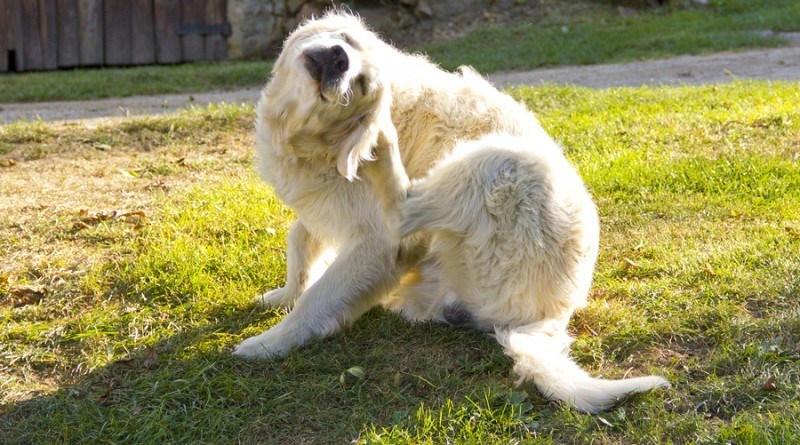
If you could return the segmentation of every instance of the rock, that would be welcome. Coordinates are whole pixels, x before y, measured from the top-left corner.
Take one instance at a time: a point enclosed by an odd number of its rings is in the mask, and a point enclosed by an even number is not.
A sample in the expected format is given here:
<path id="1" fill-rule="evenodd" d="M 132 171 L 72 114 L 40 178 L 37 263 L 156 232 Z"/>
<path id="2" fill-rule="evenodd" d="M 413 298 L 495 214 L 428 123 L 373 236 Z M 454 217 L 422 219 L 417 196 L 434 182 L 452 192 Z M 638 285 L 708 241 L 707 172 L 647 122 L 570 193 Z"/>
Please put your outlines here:
<path id="1" fill-rule="evenodd" d="M 230 59 L 245 59 L 264 58 L 273 54 L 279 50 L 285 29 L 284 23 L 291 17 L 286 13 L 287 7 L 286 0 L 228 0 L 228 19 L 231 25 L 231 34 L 228 38 L 229 54 Z"/>
<path id="2" fill-rule="evenodd" d="M 288 13 L 291 14 L 296 14 L 304 4 L 307 0 L 288 0 L 286 4 Z"/>
<path id="3" fill-rule="evenodd" d="M 434 13 L 432 8 L 428 0 L 419 0 L 414 11 L 416 16 L 420 17 L 424 17 L 428 18 L 433 17 Z"/>
<path id="4" fill-rule="evenodd" d="M 305 20 L 314 16 L 321 12 L 321 8 L 317 7 L 317 6 L 310 3 L 304 3 L 298 12 L 294 17 L 297 23 L 301 23 Z"/>

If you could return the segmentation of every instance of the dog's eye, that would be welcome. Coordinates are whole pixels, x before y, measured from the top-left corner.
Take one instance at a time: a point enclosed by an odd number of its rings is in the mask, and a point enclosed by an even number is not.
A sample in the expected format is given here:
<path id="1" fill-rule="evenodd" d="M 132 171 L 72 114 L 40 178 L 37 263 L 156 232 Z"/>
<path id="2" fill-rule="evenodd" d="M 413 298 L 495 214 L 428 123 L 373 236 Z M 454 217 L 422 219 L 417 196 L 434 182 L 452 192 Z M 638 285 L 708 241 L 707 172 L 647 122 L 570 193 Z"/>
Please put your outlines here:
<path id="1" fill-rule="evenodd" d="M 356 82 L 359 87 L 361 91 L 361 96 L 366 96 L 367 94 L 367 84 L 365 76 L 362 74 L 356 78 Z"/>
<path id="2" fill-rule="evenodd" d="M 354 48 L 358 49 L 359 47 L 355 40 L 350 35 L 346 33 L 341 33 L 341 38 L 349 45 Z"/>

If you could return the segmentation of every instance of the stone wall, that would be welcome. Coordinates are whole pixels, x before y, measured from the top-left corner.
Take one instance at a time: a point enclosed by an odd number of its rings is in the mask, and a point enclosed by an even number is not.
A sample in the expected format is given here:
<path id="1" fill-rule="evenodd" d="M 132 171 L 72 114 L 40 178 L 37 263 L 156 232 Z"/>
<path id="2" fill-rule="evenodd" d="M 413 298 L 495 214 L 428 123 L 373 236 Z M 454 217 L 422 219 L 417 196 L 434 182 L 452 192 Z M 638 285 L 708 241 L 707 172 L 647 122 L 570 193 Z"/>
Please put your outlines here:
<path id="1" fill-rule="evenodd" d="M 267 57 L 275 52 L 275 48 L 279 45 L 285 33 L 290 27 L 288 9 L 286 0 L 228 0 L 228 20 L 231 25 L 231 34 L 228 38 L 229 59 L 255 59 Z"/>
<path id="2" fill-rule="evenodd" d="M 274 57 L 279 51 L 283 39 L 290 32 L 304 19 L 313 15 L 318 15 L 335 4 L 342 4 L 329 0 L 228 0 L 228 20 L 233 28 L 228 40 L 230 59 L 265 59 Z M 363 17 L 372 29 L 390 37 L 399 30 L 407 28 L 421 20 L 437 16 L 442 17 L 460 12 L 486 2 L 486 0 L 360 0 L 346 4 Z"/>

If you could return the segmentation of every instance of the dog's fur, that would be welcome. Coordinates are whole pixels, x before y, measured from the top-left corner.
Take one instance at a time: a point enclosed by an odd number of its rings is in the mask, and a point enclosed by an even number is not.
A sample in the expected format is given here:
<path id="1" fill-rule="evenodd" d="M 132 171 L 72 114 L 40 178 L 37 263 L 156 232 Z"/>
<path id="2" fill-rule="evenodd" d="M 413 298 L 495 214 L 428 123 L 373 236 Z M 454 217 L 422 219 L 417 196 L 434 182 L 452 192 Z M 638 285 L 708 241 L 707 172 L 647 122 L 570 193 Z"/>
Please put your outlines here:
<path id="1" fill-rule="evenodd" d="M 668 385 L 662 377 L 652 376 L 613 381 L 591 378 L 568 357 L 567 323 L 574 309 L 585 304 L 597 255 L 599 230 L 596 208 L 577 173 L 531 113 L 466 67 L 456 74 L 442 71 L 422 57 L 405 54 L 382 42 L 356 18 L 340 11 L 306 22 L 289 36 L 259 103 L 256 136 L 260 172 L 282 200 L 296 211 L 298 218 L 288 237 L 286 286 L 264 294 L 258 301 L 267 306 L 295 306 L 277 326 L 238 345 L 234 354 L 252 359 L 281 355 L 312 340 L 329 336 L 379 303 L 415 321 L 431 320 L 492 331 L 514 361 L 520 381 L 533 380 L 544 394 L 591 413 L 608 408 L 625 395 Z M 317 280 L 312 271 L 330 248 L 337 254 Z"/>

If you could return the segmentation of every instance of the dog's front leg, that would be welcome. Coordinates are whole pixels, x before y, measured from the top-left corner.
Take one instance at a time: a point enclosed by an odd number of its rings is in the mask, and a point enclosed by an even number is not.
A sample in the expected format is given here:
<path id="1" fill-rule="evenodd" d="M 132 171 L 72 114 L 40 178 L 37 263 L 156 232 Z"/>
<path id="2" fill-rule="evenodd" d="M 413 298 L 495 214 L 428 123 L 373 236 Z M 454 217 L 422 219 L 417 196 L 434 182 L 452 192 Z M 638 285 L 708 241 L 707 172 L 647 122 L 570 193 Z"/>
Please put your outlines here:
<path id="1" fill-rule="evenodd" d="M 260 335 L 249 338 L 235 348 L 234 354 L 246 358 L 262 358 L 285 355 L 291 349 L 305 344 L 314 339 L 323 338 L 333 334 L 356 319 L 374 305 L 398 283 L 400 275 L 408 267 L 398 264 L 398 244 L 390 242 L 377 235 L 364 237 L 353 246 L 345 246 L 334 261 L 318 281 L 311 285 L 297 301 L 295 308 L 277 325 Z"/>
<path id="2" fill-rule="evenodd" d="M 296 221 L 289 232 L 287 239 L 287 267 L 286 282 L 284 287 L 267 292 L 256 298 L 256 303 L 266 307 L 292 307 L 297 299 L 307 287 L 311 278 L 311 270 L 325 249 L 326 245 L 320 238 L 310 233 L 300 221 Z"/>

